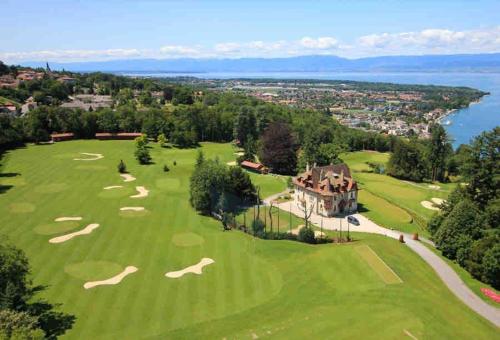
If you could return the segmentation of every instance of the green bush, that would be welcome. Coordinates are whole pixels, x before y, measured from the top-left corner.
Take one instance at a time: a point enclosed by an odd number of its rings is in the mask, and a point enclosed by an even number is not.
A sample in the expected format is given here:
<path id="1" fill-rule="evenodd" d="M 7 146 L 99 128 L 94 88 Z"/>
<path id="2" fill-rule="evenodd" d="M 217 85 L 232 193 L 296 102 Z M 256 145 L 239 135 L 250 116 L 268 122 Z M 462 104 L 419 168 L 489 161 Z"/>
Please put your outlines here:
<path id="1" fill-rule="evenodd" d="M 263 221 L 259 219 L 257 219 L 252 222 L 252 230 L 254 234 L 255 235 L 261 237 L 264 233 L 265 225 Z"/>
<path id="2" fill-rule="evenodd" d="M 150 163 L 152 158 L 151 157 L 147 148 L 145 147 L 138 147 L 136 151 L 135 152 L 135 156 L 137 160 L 138 160 L 140 164 L 148 164 Z"/>
<path id="3" fill-rule="evenodd" d="M 299 231 L 297 239 L 302 242 L 313 244 L 315 243 L 315 238 L 314 231 L 309 227 L 304 227 L 299 230 Z"/>
<path id="4" fill-rule="evenodd" d="M 164 165 L 163 167 L 163 171 L 166 172 L 168 172 L 170 170 L 167 165 Z"/>
<path id="5" fill-rule="evenodd" d="M 125 173 L 127 172 L 125 162 L 124 164 L 123 160 L 120 160 L 120 164 L 119 162 L 117 169 L 118 167 L 118 172 L 121 173 Z"/>

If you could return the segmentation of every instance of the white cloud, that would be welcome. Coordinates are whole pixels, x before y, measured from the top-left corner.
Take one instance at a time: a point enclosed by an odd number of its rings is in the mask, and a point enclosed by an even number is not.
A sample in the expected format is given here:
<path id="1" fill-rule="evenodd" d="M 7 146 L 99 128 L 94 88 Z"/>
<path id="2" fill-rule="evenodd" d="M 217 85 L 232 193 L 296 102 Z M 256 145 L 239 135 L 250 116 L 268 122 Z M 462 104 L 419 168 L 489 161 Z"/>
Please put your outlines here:
<path id="1" fill-rule="evenodd" d="M 322 50 L 335 48 L 338 47 L 338 40 L 332 37 L 323 37 L 315 38 L 305 37 L 300 40 L 300 45 L 306 48 L 311 49 L 318 49 Z"/>
<path id="2" fill-rule="evenodd" d="M 415 53 L 419 54 L 446 53 L 463 53 L 486 52 L 495 52 L 500 50 L 500 26 L 486 29 L 463 31 L 454 31 L 446 29 L 427 29 L 416 32 L 391 33 L 373 34 L 360 37 L 357 41 L 359 49 L 368 53 L 374 53 L 378 55 L 382 53 L 391 54 L 408 54 Z"/>
<path id="3" fill-rule="evenodd" d="M 342 41 L 332 36 L 312 37 L 308 36 L 295 40 L 279 40 L 273 41 L 257 40 L 245 42 L 222 42 L 211 45 L 167 45 L 154 49 L 134 49 L 78 50 L 48 50 L 25 52 L 0 52 L 0 59 L 8 62 L 33 61 L 80 61 L 143 58 L 180 58 L 184 57 L 201 58 L 279 57 L 307 55 L 337 55 L 347 57 L 357 57 L 389 55 L 476 53 L 500 52 L 500 26 L 466 31 L 455 31 L 447 29 L 431 28 L 420 31 L 412 32 L 386 33 L 365 35 L 351 41 Z"/>
<path id="4" fill-rule="evenodd" d="M 160 53 L 161 53 L 163 57 L 197 57 L 201 55 L 201 52 L 199 48 L 195 47 L 184 46 L 176 45 L 167 45 L 160 48 Z"/>

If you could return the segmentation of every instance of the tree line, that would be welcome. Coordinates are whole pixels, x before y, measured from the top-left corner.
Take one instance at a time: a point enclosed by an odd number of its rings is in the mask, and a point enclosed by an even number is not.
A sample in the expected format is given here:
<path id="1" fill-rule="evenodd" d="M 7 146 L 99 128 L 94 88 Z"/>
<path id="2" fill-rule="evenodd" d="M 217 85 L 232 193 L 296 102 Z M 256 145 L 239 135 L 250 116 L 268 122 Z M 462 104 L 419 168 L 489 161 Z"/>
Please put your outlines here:
<path id="1" fill-rule="evenodd" d="M 476 278 L 491 285 L 500 290 L 500 165 L 500 127 L 496 127 L 491 131 L 485 132 L 474 139 L 472 143 L 463 154 L 460 166 L 460 171 L 466 184 L 457 187 L 450 195 L 441 208 L 442 212 L 434 216 L 428 224 L 428 229 L 431 233 L 438 249 L 442 251 L 443 255 L 457 262 Z"/>

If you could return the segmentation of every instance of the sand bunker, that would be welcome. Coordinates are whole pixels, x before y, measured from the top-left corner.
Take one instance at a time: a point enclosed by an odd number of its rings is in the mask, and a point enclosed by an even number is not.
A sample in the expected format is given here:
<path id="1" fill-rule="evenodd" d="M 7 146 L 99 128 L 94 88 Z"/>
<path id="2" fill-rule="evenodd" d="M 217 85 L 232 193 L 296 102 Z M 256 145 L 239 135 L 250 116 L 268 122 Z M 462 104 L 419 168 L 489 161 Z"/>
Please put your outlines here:
<path id="1" fill-rule="evenodd" d="M 124 180 L 124 182 L 128 182 L 135 181 L 136 179 L 136 178 L 129 174 L 120 174 L 120 175 Z"/>
<path id="2" fill-rule="evenodd" d="M 149 194 L 149 190 L 142 186 L 137 186 L 136 189 L 138 192 L 138 194 L 130 196 L 130 198 L 143 198 L 148 196 Z"/>
<path id="3" fill-rule="evenodd" d="M 436 185 L 428 185 L 429 188 L 435 190 L 439 190 L 440 188 L 440 186 Z"/>
<path id="4" fill-rule="evenodd" d="M 55 222 L 74 221 L 78 221 L 82 220 L 82 217 L 60 217 L 55 219 Z"/>
<path id="5" fill-rule="evenodd" d="M 95 281 L 87 282 L 84 284 L 84 288 L 87 289 L 102 285 L 115 285 L 121 282 L 123 278 L 124 278 L 128 275 L 138 271 L 138 268 L 133 266 L 127 266 L 121 273 L 113 277 L 106 280 L 99 281 Z"/>
<path id="6" fill-rule="evenodd" d="M 119 185 L 115 185 L 113 186 L 109 186 L 102 188 L 105 190 L 109 190 L 119 188 L 123 188 L 123 186 Z"/>
<path id="7" fill-rule="evenodd" d="M 101 154 L 93 153 L 81 153 L 82 155 L 91 156 L 91 158 L 74 158 L 74 160 L 81 161 L 92 161 L 104 158 L 105 157 Z"/>
<path id="8" fill-rule="evenodd" d="M 53 238 L 48 241 L 51 243 L 61 243 L 69 240 L 77 236 L 90 234 L 93 230 L 99 227 L 99 224 L 90 224 L 82 230 L 65 235 Z"/>
<path id="9" fill-rule="evenodd" d="M 207 258 L 202 258 L 200 262 L 194 265 L 188 267 L 182 270 L 170 272 L 166 272 L 165 276 L 171 278 L 179 278 L 188 273 L 192 273 L 200 275 L 204 266 L 211 264 L 215 262 L 213 259 Z"/>
<path id="10" fill-rule="evenodd" d="M 421 205 L 426 208 L 432 210 L 439 211 L 440 209 L 433 204 L 435 203 L 428 201 L 421 201 Z"/>
<path id="11" fill-rule="evenodd" d="M 244 154 L 244 152 L 235 152 L 237 153 L 233 153 L 238 156 L 243 156 Z"/>
<path id="12" fill-rule="evenodd" d="M 123 207 L 119 209 L 122 211 L 143 211 L 146 209 L 143 207 Z"/>
<path id="13" fill-rule="evenodd" d="M 439 205 L 443 204 L 445 201 L 444 199 L 440 198 L 431 198 L 431 200 L 434 204 Z"/>
<path id="14" fill-rule="evenodd" d="M 229 166 L 236 166 L 237 164 L 237 162 L 236 161 L 233 161 L 225 163 Z"/>

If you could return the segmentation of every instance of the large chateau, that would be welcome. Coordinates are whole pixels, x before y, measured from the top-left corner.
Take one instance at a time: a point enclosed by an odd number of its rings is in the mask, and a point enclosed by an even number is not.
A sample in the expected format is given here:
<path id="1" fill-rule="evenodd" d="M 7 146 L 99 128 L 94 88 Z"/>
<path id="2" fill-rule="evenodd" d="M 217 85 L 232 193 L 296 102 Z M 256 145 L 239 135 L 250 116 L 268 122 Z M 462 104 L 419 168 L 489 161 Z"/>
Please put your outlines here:
<path id="1" fill-rule="evenodd" d="M 314 167 L 301 174 L 293 179 L 294 189 L 294 199 L 297 204 L 306 204 L 308 208 L 311 207 L 315 213 L 324 216 L 329 217 L 341 214 L 351 213 L 357 211 L 357 193 L 358 189 L 357 184 L 351 176 L 349 168 L 346 164 L 339 164 L 320 167 Z"/>

